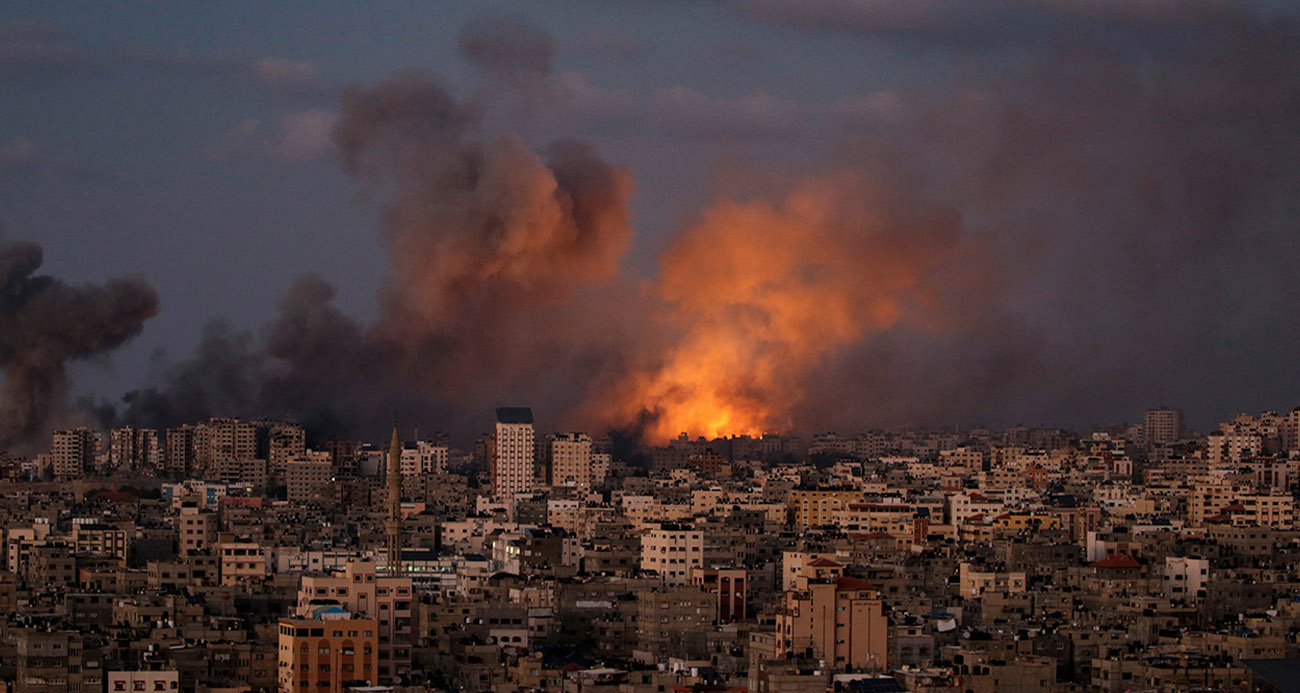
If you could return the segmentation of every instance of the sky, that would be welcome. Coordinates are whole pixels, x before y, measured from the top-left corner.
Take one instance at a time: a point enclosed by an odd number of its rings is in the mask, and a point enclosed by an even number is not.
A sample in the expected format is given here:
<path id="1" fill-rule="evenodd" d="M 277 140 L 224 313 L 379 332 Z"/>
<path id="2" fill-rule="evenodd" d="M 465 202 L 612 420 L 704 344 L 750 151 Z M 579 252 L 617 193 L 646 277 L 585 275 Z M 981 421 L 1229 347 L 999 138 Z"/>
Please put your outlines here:
<path id="1" fill-rule="evenodd" d="M 1155 405 L 1179 406 L 1203 430 L 1239 411 L 1288 410 L 1299 401 L 1296 194 L 1300 176 L 1300 14 L 1291 3 L 1202 0 L 889 1 L 881 0 L 630 0 L 593 2 L 5 3 L 0 9 L 0 235 L 40 246 L 39 270 L 24 245 L 0 313 L 0 364 L 7 387 L 0 441 L 28 441 L 79 418 L 89 400 L 99 421 L 167 426 L 190 415 L 290 416 L 367 435 L 394 417 L 464 437 L 487 425 L 494 405 L 533 405 L 543 425 L 630 428 L 651 436 L 956 424 L 1085 426 L 1135 419 Z M 75 335 L 48 316 L 78 314 L 103 329 Z"/>

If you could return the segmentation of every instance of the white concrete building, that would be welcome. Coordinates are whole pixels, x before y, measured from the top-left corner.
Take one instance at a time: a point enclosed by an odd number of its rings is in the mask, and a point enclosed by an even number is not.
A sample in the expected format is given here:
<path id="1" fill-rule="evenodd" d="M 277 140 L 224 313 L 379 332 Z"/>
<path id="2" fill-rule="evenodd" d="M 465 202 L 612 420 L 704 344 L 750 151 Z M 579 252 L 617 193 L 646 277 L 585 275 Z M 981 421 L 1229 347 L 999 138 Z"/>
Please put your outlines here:
<path id="1" fill-rule="evenodd" d="M 493 495 L 499 499 L 512 497 L 516 494 L 533 492 L 535 471 L 535 452 L 533 416 L 530 408 L 509 407 L 497 409 L 497 419 L 491 461 L 491 480 Z"/>

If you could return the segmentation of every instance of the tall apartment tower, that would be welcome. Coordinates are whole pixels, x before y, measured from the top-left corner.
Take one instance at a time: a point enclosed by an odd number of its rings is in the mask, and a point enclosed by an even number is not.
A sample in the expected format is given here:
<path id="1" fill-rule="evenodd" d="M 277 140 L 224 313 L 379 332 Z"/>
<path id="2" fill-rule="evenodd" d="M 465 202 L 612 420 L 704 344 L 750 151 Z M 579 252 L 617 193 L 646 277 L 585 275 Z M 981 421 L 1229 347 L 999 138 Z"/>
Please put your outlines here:
<path id="1" fill-rule="evenodd" d="M 323 447 L 330 455 L 334 472 L 338 476 L 348 478 L 355 477 L 357 473 L 357 452 L 356 447 L 352 442 L 338 438 L 332 438 L 324 443 Z"/>
<path id="2" fill-rule="evenodd" d="M 195 425 L 194 437 L 195 463 L 201 469 L 206 470 L 222 459 L 251 459 L 257 457 L 257 429 L 253 422 L 230 418 L 213 418 Z"/>
<path id="3" fill-rule="evenodd" d="M 158 431 L 151 429 L 142 429 L 131 427 L 125 427 L 109 431 L 109 467 L 113 470 L 157 470 L 161 464 L 162 452 L 159 443 Z"/>
<path id="4" fill-rule="evenodd" d="M 54 432 L 51 453 L 51 463 L 54 476 L 60 480 L 78 479 L 82 477 L 94 463 L 95 444 L 94 435 L 86 428 L 58 430 Z"/>
<path id="5" fill-rule="evenodd" d="M 497 420 L 491 457 L 491 483 L 494 496 L 499 499 L 511 497 L 515 494 L 531 492 L 534 484 L 535 446 L 532 409 L 523 407 L 497 408 Z"/>
<path id="6" fill-rule="evenodd" d="M 401 465 L 402 445 L 394 425 L 388 454 L 386 474 L 388 517 L 385 524 L 388 575 L 393 576 L 401 576 L 401 540 L 400 536 L 401 526 Z"/>
<path id="7" fill-rule="evenodd" d="M 306 451 L 305 440 L 305 430 L 299 425 L 288 423 L 279 423 L 271 426 L 268 435 L 268 465 L 272 474 L 282 476 L 287 473 L 290 461 L 303 455 Z"/>
<path id="8" fill-rule="evenodd" d="M 551 436 L 548 453 L 549 461 L 548 469 L 550 485 L 576 488 L 584 491 L 590 489 L 592 477 L 592 440 L 586 433 L 561 433 Z"/>
<path id="9" fill-rule="evenodd" d="M 179 427 L 167 429 L 165 439 L 165 469 L 174 476 L 186 476 L 195 465 L 195 441 L 194 428 L 189 424 Z"/>
<path id="10" fill-rule="evenodd" d="M 1143 431 L 1145 444 L 1149 447 L 1157 444 L 1173 442 L 1181 438 L 1182 434 L 1182 411 L 1165 407 L 1146 411 Z"/>
<path id="11" fill-rule="evenodd" d="M 1280 437 L 1281 437 L 1284 449 L 1288 451 L 1295 450 L 1300 446 L 1300 407 L 1295 407 L 1285 418 L 1282 424 Z"/>

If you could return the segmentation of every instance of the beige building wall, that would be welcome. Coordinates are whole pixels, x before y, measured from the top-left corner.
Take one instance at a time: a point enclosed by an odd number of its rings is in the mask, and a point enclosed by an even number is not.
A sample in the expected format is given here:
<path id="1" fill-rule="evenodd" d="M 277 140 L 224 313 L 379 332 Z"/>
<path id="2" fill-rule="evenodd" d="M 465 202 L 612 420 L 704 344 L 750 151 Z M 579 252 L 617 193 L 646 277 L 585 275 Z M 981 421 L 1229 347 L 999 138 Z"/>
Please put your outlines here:
<path id="1" fill-rule="evenodd" d="M 703 534 L 700 530 L 684 525 L 665 524 L 646 532 L 642 537 L 641 552 L 641 569 L 646 570 L 654 570 L 658 572 L 664 584 L 671 586 L 688 584 L 690 579 L 690 569 L 703 566 L 704 545 Z"/>
<path id="2" fill-rule="evenodd" d="M 343 609 L 359 617 L 374 618 L 377 622 L 378 682 L 390 682 L 410 671 L 411 616 L 413 595 L 411 578 L 377 576 L 375 563 L 370 561 L 349 561 L 343 571 L 325 575 L 304 575 L 301 580 L 296 613 L 300 616 L 306 616 L 323 603 L 335 602 Z"/>
<path id="3" fill-rule="evenodd" d="M 278 626 L 278 690 L 282 693 L 343 693 L 345 681 L 376 681 L 378 668 L 377 621 L 373 619 L 340 618 L 336 619 L 280 619 Z"/>
<path id="4" fill-rule="evenodd" d="M 549 483 L 553 486 L 566 486 L 585 490 L 590 489 L 592 482 L 592 440 L 586 433 L 571 433 L 569 434 L 557 434 L 550 439 L 549 454 L 550 458 L 549 475 Z"/>

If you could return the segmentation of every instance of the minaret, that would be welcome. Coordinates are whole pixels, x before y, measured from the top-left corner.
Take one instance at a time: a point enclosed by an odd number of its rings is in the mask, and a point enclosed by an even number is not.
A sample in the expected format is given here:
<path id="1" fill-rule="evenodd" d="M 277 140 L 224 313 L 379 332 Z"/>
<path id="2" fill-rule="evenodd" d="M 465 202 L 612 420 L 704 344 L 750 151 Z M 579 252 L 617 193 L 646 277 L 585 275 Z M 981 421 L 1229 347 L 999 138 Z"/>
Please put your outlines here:
<path id="1" fill-rule="evenodd" d="M 385 523 L 387 546 L 388 574 L 394 576 L 402 574 L 400 533 L 401 529 L 401 472 L 400 468 L 401 446 L 396 427 L 394 427 L 388 457 L 387 475 L 388 517 Z"/>

